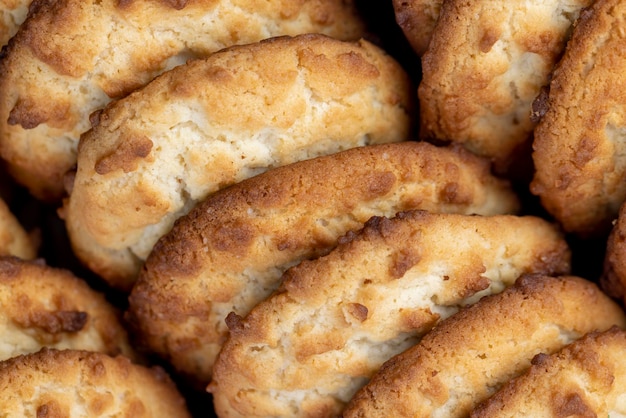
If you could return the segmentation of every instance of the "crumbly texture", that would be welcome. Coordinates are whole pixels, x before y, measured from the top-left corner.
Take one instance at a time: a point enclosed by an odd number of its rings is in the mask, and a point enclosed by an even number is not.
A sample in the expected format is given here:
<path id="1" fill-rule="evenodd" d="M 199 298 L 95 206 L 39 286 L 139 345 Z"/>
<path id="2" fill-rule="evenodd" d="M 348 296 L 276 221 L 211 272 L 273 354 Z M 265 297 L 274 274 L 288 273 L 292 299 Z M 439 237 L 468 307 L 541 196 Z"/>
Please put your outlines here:
<path id="1" fill-rule="evenodd" d="M 92 118 L 95 127 L 81 137 L 77 159 L 78 167 L 65 208 L 65 219 L 74 251 L 84 263 L 114 286 L 129 291 L 143 262 L 160 236 L 170 229 L 175 220 L 211 193 L 271 168 L 359 146 L 402 141 L 410 138 L 414 101 L 409 77 L 398 63 L 381 49 L 366 41 L 352 42 L 336 40 L 317 33 L 293 37 L 281 37 L 229 49 L 173 69 L 124 99 L 112 103 Z"/>
<path id="2" fill-rule="evenodd" d="M 462 143 L 474 152 L 492 159 L 498 172 L 522 178 L 531 175 L 525 161 L 530 162 L 531 134 L 535 125 L 531 117 L 531 105 L 543 86 L 548 84 L 550 75 L 569 37 L 572 25 L 582 8 L 590 4 L 591 0 L 566 1 L 562 0 L 484 1 L 451 0 L 443 3 L 428 51 L 423 56 L 423 78 L 419 88 L 422 137 Z"/>
<path id="3" fill-rule="evenodd" d="M 134 360 L 138 359 L 129 342 L 127 333 L 121 322 L 121 313 L 106 300 L 104 295 L 91 289 L 84 280 L 78 278 L 68 271 L 47 266 L 41 261 L 26 261 L 13 257 L 0 257 L 0 336 L 0 360 L 23 354 L 35 352 L 44 347 L 63 349 L 78 349 L 102 352 L 111 355 L 122 354 Z"/>
<path id="4" fill-rule="evenodd" d="M 508 216 L 475 216 L 414 211 L 401 213 L 393 219 L 373 217 L 362 230 L 349 234 L 326 256 L 300 264 L 286 271 L 279 290 L 269 298 L 257 304 L 245 318 L 232 315 L 226 318 L 231 334 L 218 356 L 209 390 L 213 396 L 216 411 L 219 417 L 285 416 L 316 417 L 339 416 L 347 402 L 388 359 L 413 345 L 438 322 L 485 295 L 496 293 L 513 284 L 520 275 L 528 273 L 558 274 L 569 273 L 569 249 L 558 229 L 540 218 Z"/>
<path id="5" fill-rule="evenodd" d="M 438 20 L 443 0 L 392 0 L 396 21 L 414 51 L 420 56 L 424 54 L 429 45 L 431 37 Z"/>
<path id="6" fill-rule="evenodd" d="M 608 231 L 622 203 L 626 198 L 626 184 L 623 179 L 626 174 L 626 81 L 619 76 L 626 68 L 626 56 L 620 53 L 623 43 L 621 26 L 626 24 L 626 4 L 615 0 L 600 0 L 582 14 L 564 56 L 555 72 L 544 105 L 545 113 L 535 131 L 533 160 L 537 169 L 530 190 L 540 197 L 542 205 L 562 224 L 565 230 L 583 236 L 600 235 Z"/>
<path id="7" fill-rule="evenodd" d="M 15 357 L 0 363 L 0 397 L 2 401 L 1 417 L 43 417 L 58 418 L 81 417 L 186 418 L 191 417 L 183 398 L 165 371 L 159 368 L 148 368 L 131 362 L 124 356 L 112 357 L 104 354 L 86 351 L 44 349 L 36 353 Z"/>
<path id="8" fill-rule="evenodd" d="M 76 164 L 76 150 L 80 134 L 89 129 L 89 115 L 113 99 L 122 97 L 153 79 L 157 75 L 192 58 L 202 57 L 228 46 L 253 42 L 279 35 L 295 35 L 303 33 L 323 33 L 339 39 L 358 39 L 364 35 L 364 25 L 351 0 L 277 0 L 260 2 L 251 0 L 178 0 L 158 1 L 136 0 L 34 0 L 29 15 L 4 52 L 0 68 L 0 154 L 8 163 L 9 171 L 36 196 L 42 199 L 58 199 L 63 193 L 63 175 Z"/>
<path id="9" fill-rule="evenodd" d="M 575 276 L 552 277 L 537 275 L 527 275 L 520 278 L 513 286 L 498 294 L 486 297 L 442 321 L 417 344 L 386 362 L 368 384 L 355 395 L 344 412 L 344 417 L 443 417 L 450 418 L 467 416 L 474 407 L 492 395 L 505 383 L 528 369 L 534 356 L 540 353 L 550 354 L 590 332 L 607 330 L 615 325 L 622 327 L 626 326 L 626 319 L 621 308 L 597 288 L 594 283 Z"/>
<path id="10" fill-rule="evenodd" d="M 552 417 L 557 418 L 574 416 L 579 417 L 621 417 L 626 415 L 626 403 L 623 396 L 626 391 L 626 332 L 615 327 L 601 333 L 593 332 L 567 346 L 560 351 L 551 355 L 539 354 L 533 358 L 531 367 L 523 375 L 508 382 L 501 390 L 470 413 L 472 418 L 490 417 Z"/>
<path id="11" fill-rule="evenodd" d="M 17 31 L 26 18 L 31 0 L 0 0 L 0 46 L 6 45 L 11 37 L 14 36 Z"/>
<path id="12" fill-rule="evenodd" d="M 32 235 L 27 232 L 8 206 L 4 200 L 0 198 L 0 256 L 9 255 L 15 256 L 27 260 L 34 259 L 37 255 L 39 245 L 35 235 Z"/>
<path id="13" fill-rule="evenodd" d="M 516 212 L 519 204 L 508 183 L 492 176 L 487 162 L 460 148 L 439 148 L 426 143 L 402 142 L 361 147 L 276 168 L 214 193 L 177 221 L 171 231 L 158 241 L 146 262 L 130 295 L 129 323 L 137 328 L 135 333 L 150 350 L 163 356 L 180 371 L 206 384 L 210 379 L 215 358 L 228 332 L 224 319 L 231 311 L 243 317 L 256 304 L 277 288 L 283 271 L 301 261 L 325 254 L 336 245 L 338 238 L 350 230 L 358 229 L 373 216 L 393 216 L 399 211 L 421 209 L 433 211 L 490 214 Z"/>

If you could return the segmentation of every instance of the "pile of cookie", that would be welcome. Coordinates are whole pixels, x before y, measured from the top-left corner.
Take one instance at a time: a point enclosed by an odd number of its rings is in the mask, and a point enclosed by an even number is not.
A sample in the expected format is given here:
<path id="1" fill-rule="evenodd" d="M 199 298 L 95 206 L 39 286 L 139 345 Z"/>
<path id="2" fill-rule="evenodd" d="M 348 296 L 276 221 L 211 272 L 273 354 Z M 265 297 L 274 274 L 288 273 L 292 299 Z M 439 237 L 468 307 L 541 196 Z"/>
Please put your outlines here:
<path id="1" fill-rule="evenodd" d="M 0 64 L 0 152 L 5 180 L 0 203 L 0 297 L 5 308 L 0 316 L 0 395 L 3 411 L 22 416 L 290 416 L 316 417 L 413 416 L 626 415 L 622 397 L 626 366 L 619 353 L 626 347 L 626 255 L 626 187 L 620 142 L 624 130 L 619 69 L 626 65 L 622 44 L 626 4 L 617 0 L 531 1 L 392 0 L 386 4 L 342 0 L 270 1 L 36 0 L 4 3 Z M 587 251 L 600 242 L 601 258 Z"/>

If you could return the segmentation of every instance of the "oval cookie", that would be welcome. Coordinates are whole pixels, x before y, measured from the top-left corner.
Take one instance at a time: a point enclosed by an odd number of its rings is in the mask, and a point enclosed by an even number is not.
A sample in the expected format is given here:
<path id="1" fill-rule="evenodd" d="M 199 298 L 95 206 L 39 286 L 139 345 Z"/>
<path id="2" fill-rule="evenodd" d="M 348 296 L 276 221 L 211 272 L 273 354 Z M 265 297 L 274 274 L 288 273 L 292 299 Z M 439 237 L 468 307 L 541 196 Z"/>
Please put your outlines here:
<path id="1" fill-rule="evenodd" d="M 536 169 L 530 190 L 539 197 L 546 210 L 560 222 L 565 230 L 586 237 L 594 235 L 600 236 L 609 230 L 622 202 L 626 199 L 626 133 L 625 82 L 619 75 L 626 66 L 626 55 L 619 53 L 625 43 L 621 28 L 626 22 L 626 5 L 619 1 L 599 0 L 581 16 L 564 56 L 554 74 L 547 97 L 542 104 L 546 111 L 534 132 L 533 157 Z"/>
<path id="2" fill-rule="evenodd" d="M 552 277 L 539 275 L 528 275 L 518 279 L 515 285 L 498 294 L 488 296 L 441 322 L 417 344 L 386 362 L 367 385 L 354 396 L 344 412 L 346 418 L 361 416 L 382 417 L 429 417 L 433 416 L 466 417 L 475 406 L 495 393 L 499 387 L 528 369 L 534 356 L 540 353 L 550 354 L 590 332 L 607 330 L 615 325 L 626 326 L 626 318 L 621 308 L 605 295 L 591 282 L 575 276 Z"/>
<path id="3" fill-rule="evenodd" d="M 184 399 L 165 371 L 159 368 L 149 368 L 132 363 L 123 356 L 115 357 L 89 351 L 44 349 L 36 353 L 15 357 L 0 363 L 0 397 L 2 401 L 2 411 L 9 416 L 34 417 L 98 417 L 169 418 L 174 417 L 191 418 Z"/>
<path id="4" fill-rule="evenodd" d="M 565 347 L 560 351 L 551 355 L 539 354 L 533 358 L 531 367 L 522 375 L 510 381 L 493 396 L 484 402 L 471 413 L 471 418 L 488 417 L 560 417 L 564 416 L 593 417 L 620 417 L 626 415 L 626 408 L 622 400 L 626 391 L 626 359 L 623 354 L 626 349 L 626 333 L 616 326 L 607 331 L 591 333 Z"/>
<path id="5" fill-rule="evenodd" d="M 283 37 L 231 48 L 173 69 L 122 100 L 113 103 L 92 119 L 95 126 L 80 139 L 77 158 L 78 167 L 65 208 L 65 220 L 74 251 L 84 263 L 114 286 L 129 291 L 143 262 L 159 237 L 170 229 L 175 220 L 212 192 L 275 167 L 363 145 L 401 141 L 410 138 L 413 100 L 408 76 L 395 60 L 367 41 L 346 42 L 319 35 L 310 34 L 294 37 Z"/>
<path id="6" fill-rule="evenodd" d="M 419 91 L 422 137 L 462 143 L 475 153 L 493 159 L 497 172 L 526 179 L 528 169 L 523 163 L 530 162 L 530 140 L 535 123 L 531 119 L 531 105 L 543 86 L 548 84 L 550 75 L 564 48 L 573 24 L 582 8 L 590 4 L 591 0 L 564 1 L 560 0 L 505 1 L 482 0 L 478 1 L 450 0 L 443 3 L 428 51 L 422 56 L 423 76 Z"/>
<path id="7" fill-rule="evenodd" d="M 434 211 L 490 214 L 515 212 L 518 203 L 508 184 L 492 176 L 486 162 L 459 148 L 438 148 L 426 143 L 405 142 L 361 147 L 276 168 L 217 192 L 199 204 L 187 215 L 180 218 L 171 231 L 158 241 L 146 262 L 130 295 L 129 321 L 137 328 L 136 332 L 150 349 L 162 355 L 180 371 L 208 384 L 214 360 L 228 331 L 224 320 L 231 311 L 243 316 L 257 303 L 278 287 L 281 274 L 288 268 L 303 260 L 325 254 L 336 245 L 337 239 L 350 230 L 359 229 L 373 215 L 390 216 L 407 209 L 422 209 Z"/>
<path id="8" fill-rule="evenodd" d="M 44 347 L 63 349 L 76 349 L 102 352 L 111 355 L 122 354 L 132 359 L 138 358 L 129 342 L 127 333 L 121 321 L 121 313 L 105 299 L 104 295 L 90 288 L 85 281 L 64 270 L 48 266 L 40 261 L 26 261 L 13 257 L 0 257 L 0 337 L 0 360 L 23 354 L 35 352 Z"/>
<path id="9" fill-rule="evenodd" d="M 362 230 L 346 235 L 328 255 L 302 263 L 288 270 L 283 276 L 280 289 L 267 299 L 257 304 L 244 319 L 234 315 L 227 317 L 230 335 L 218 356 L 209 390 L 212 394 L 217 414 L 222 417 L 265 416 L 315 417 L 317 411 L 325 411 L 326 416 L 340 416 L 345 403 L 376 372 L 383 362 L 413 345 L 438 322 L 486 295 L 500 292 L 524 273 L 560 274 L 569 272 L 569 248 L 557 228 L 539 218 L 508 216 L 476 216 L 452 214 L 439 214 L 418 211 L 400 213 L 393 219 L 373 217 Z"/>
<path id="10" fill-rule="evenodd" d="M 63 175 L 76 164 L 76 152 L 79 136 L 89 128 L 89 115 L 113 99 L 122 97 L 153 79 L 157 75 L 192 58 L 202 57 L 231 45 L 251 43 L 274 36 L 308 33 L 323 33 L 339 39 L 358 39 L 364 35 L 364 26 L 352 1 L 336 0 L 309 0 L 295 2 L 291 0 L 253 1 L 178 0 L 166 1 L 142 0 L 38 0 L 32 3 L 29 15 L 4 51 L 0 66 L 0 155 L 7 161 L 9 171 L 36 196 L 42 199 L 56 200 L 63 195 Z"/>

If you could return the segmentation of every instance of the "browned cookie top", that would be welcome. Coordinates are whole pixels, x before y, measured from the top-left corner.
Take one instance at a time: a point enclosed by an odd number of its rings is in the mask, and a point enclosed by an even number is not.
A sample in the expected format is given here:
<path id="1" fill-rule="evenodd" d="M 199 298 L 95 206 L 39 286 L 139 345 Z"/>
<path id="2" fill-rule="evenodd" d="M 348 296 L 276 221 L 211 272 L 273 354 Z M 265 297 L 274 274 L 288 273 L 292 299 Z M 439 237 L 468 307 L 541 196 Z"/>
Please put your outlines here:
<path id="1" fill-rule="evenodd" d="M 626 392 L 626 333 L 621 329 L 615 327 L 605 332 L 594 332 L 566 346 L 562 350 L 551 355 L 539 354 L 533 358 L 531 367 L 523 375 L 510 381 L 499 391 L 471 413 L 471 418 L 488 417 L 562 417 L 566 416 L 614 418 L 624 416 L 626 412 L 623 397 Z"/>
<path id="2" fill-rule="evenodd" d="M 37 0 L 32 3 L 30 14 L 4 52 L 0 70 L 0 153 L 8 163 L 11 173 L 36 196 L 41 198 L 58 199 L 63 193 L 62 176 L 76 164 L 76 150 L 79 136 L 89 128 L 89 115 L 114 98 L 118 98 L 145 84 L 159 74 L 192 58 L 203 56 L 234 44 L 244 44 L 279 35 L 292 35 L 315 32 L 342 39 L 357 39 L 365 34 L 363 24 L 352 1 L 336 0 L 279 0 L 265 1 L 241 0 L 231 1 L 197 0 L 165 1 L 151 0 Z"/>
<path id="3" fill-rule="evenodd" d="M 556 274 L 569 272 L 569 250 L 561 234 L 554 226 L 539 218 L 507 215 L 481 216 L 416 212 L 401 212 L 396 218 L 372 218 L 361 231 L 350 233 L 326 256 L 300 264 L 286 271 L 279 290 L 269 298 L 257 304 L 244 319 L 231 314 L 227 319 L 231 334 L 218 356 L 210 388 L 218 416 L 339 416 L 345 404 L 385 361 L 413 345 L 439 321 L 486 295 L 502 291 L 524 273 Z"/>
<path id="4" fill-rule="evenodd" d="M 531 188 L 532 192 L 539 196 L 543 205 L 563 226 L 565 230 L 586 236 L 608 232 L 621 204 L 626 198 L 626 136 L 624 132 L 626 125 L 626 82 L 621 75 L 626 69 L 626 54 L 622 53 L 625 43 L 621 27 L 626 23 L 626 4 L 618 0 L 599 0 L 583 13 L 550 84 L 549 95 L 543 104 L 545 113 L 535 131 L 534 150 L 533 157 L 536 169 Z"/>
<path id="5" fill-rule="evenodd" d="M 33 417 L 86 417 L 181 418 L 190 418 L 184 399 L 165 371 L 159 368 L 149 368 L 132 363 L 124 356 L 113 357 L 102 353 L 77 350 L 64 350 L 44 349 L 35 353 L 16 357 L 0 362 L 0 397 L 2 401 L 2 412 L 8 416 Z"/>
<path id="6" fill-rule="evenodd" d="M 621 308 L 589 281 L 573 276 L 552 277 L 539 275 L 528 275 L 519 279 L 514 286 L 496 295 L 488 296 L 443 321 L 423 338 L 421 342 L 385 363 L 368 384 L 355 395 L 344 413 L 345 418 L 366 416 L 379 417 L 465 417 L 478 404 L 497 391 L 503 384 L 527 370 L 534 356 L 540 353 L 550 354 L 590 332 L 607 330 L 615 325 L 626 326 L 626 318 Z"/>
<path id="7" fill-rule="evenodd" d="M 428 51 L 423 56 L 423 78 L 419 88 L 419 95 L 423 137 L 462 143 L 474 152 L 493 159 L 497 171 L 521 177 L 528 177 L 530 169 L 521 163 L 530 162 L 530 138 L 535 124 L 531 118 L 531 104 L 543 86 L 548 84 L 550 75 L 561 54 L 580 9 L 590 4 L 591 0 L 566 1 L 562 0 L 505 0 L 482 0 L 478 1 L 450 0 L 443 3 Z"/>
<path id="8" fill-rule="evenodd" d="M 135 350 L 130 347 L 127 333 L 121 321 L 121 313 L 106 300 L 104 295 L 90 288 L 84 280 L 78 278 L 68 271 L 47 266 L 40 261 L 26 261 L 13 257 L 0 257 L 0 331 L 0 360 L 23 354 L 37 351 L 43 347 L 97 351 L 112 355 L 122 354 L 132 359 L 136 358 Z"/>
<path id="9" fill-rule="evenodd" d="M 509 184 L 492 176 L 487 162 L 459 148 L 438 148 L 426 143 L 402 142 L 357 148 L 276 168 L 214 193 L 177 221 L 170 232 L 158 241 L 148 259 L 130 296 L 130 319 L 149 348 L 163 355 L 180 369 L 204 382 L 209 380 L 214 359 L 227 333 L 225 318 L 232 310 L 242 316 L 278 286 L 282 272 L 302 260 L 325 254 L 336 245 L 337 239 L 350 230 L 359 229 L 371 216 L 392 216 L 402 210 L 423 209 L 432 211 L 489 214 L 515 212 L 519 206 Z"/>
<path id="10" fill-rule="evenodd" d="M 127 97 L 112 103 L 92 118 L 94 127 L 81 137 L 77 157 L 78 167 L 65 208 L 65 220 L 75 252 L 89 267 L 116 287 L 130 290 L 140 267 L 158 238 L 170 229 L 174 221 L 210 193 L 274 167 L 363 145 L 401 141 L 410 139 L 414 91 L 403 68 L 381 49 L 366 41 L 346 42 L 315 33 L 293 37 L 281 37 L 231 48 L 173 69 Z"/>

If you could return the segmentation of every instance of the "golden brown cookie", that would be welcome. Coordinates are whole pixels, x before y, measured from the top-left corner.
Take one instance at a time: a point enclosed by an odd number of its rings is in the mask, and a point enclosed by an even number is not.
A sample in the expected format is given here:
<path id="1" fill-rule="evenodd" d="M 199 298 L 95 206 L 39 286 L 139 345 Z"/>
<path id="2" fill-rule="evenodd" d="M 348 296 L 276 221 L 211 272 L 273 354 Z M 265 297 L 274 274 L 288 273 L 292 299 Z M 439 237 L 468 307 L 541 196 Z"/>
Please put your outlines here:
<path id="1" fill-rule="evenodd" d="M 534 0 L 530 1 L 490 0 L 471 1 L 463 0 L 450 0 L 443 3 L 428 51 L 423 56 L 423 78 L 419 88 L 422 137 L 461 143 L 477 154 L 491 158 L 497 171 L 524 178 L 528 174 L 512 172 L 527 159 L 530 163 L 530 138 L 535 124 L 531 118 L 531 105 L 543 86 L 547 85 L 554 66 L 560 57 L 569 35 L 572 25 L 582 8 L 590 4 L 591 0 L 564 1 L 560 0 Z"/>
<path id="2" fill-rule="evenodd" d="M 228 46 L 253 42 L 279 35 L 292 35 L 314 32 L 341 39 L 357 39 L 364 35 L 364 25 L 352 1 L 336 0 L 276 0 L 259 2 L 250 0 L 221 1 L 197 0 L 156 1 L 150 0 L 37 0 L 32 3 L 29 16 L 9 43 L 0 65 L 0 154 L 8 163 L 10 172 L 38 198 L 57 199 L 63 194 L 63 174 L 76 163 L 76 151 L 79 135 L 89 129 L 89 115 L 113 99 L 122 97 L 151 80 L 157 75 L 192 58 L 204 56 Z"/>
<path id="3" fill-rule="evenodd" d="M 466 417 L 476 405 L 495 393 L 503 384 L 527 370 L 534 356 L 540 353 L 550 354 L 590 332 L 607 330 L 615 325 L 626 326 L 626 318 L 621 308 L 605 295 L 591 282 L 575 276 L 552 277 L 539 275 L 528 275 L 520 278 L 515 285 L 498 294 L 488 296 L 441 322 L 417 344 L 386 362 L 367 385 L 354 396 L 344 412 L 346 418 L 367 416 L 374 417 Z"/>
<path id="4" fill-rule="evenodd" d="M 413 49 L 418 55 L 422 56 L 428 47 L 430 40 L 438 19 L 443 0 L 392 0 L 396 21 L 402 30 L 406 38 Z"/>
<path id="5" fill-rule="evenodd" d="M 569 272 L 569 249 L 561 234 L 554 226 L 539 218 L 509 216 L 477 216 L 414 211 L 401 213 L 392 219 L 376 217 L 367 222 L 364 228 L 341 239 L 338 246 L 326 256 L 302 263 L 286 271 L 280 289 L 270 297 L 256 305 L 244 319 L 232 314 L 226 319 L 231 333 L 217 359 L 209 390 L 213 395 L 216 412 L 221 417 L 268 416 L 340 416 L 344 406 L 356 391 L 376 372 L 383 362 L 413 345 L 439 321 L 486 295 L 500 292 L 524 273 L 560 274 Z"/>
<path id="6" fill-rule="evenodd" d="M 426 143 L 402 142 L 356 148 L 276 168 L 214 193 L 177 221 L 172 230 L 158 241 L 146 262 L 130 295 L 129 321 L 137 328 L 135 332 L 150 350 L 163 356 L 181 372 L 207 384 L 210 379 L 214 360 L 228 332 L 224 319 L 231 311 L 243 316 L 257 303 L 277 288 L 283 271 L 301 261 L 324 254 L 335 246 L 338 238 L 350 230 L 358 229 L 373 216 L 394 216 L 399 210 L 420 209 L 433 211 L 490 214 L 515 212 L 518 202 L 508 183 L 491 176 L 487 162 L 458 147 L 441 149 Z"/>
<path id="7" fill-rule="evenodd" d="M 620 53 L 624 43 L 621 27 L 626 22 L 626 4 L 617 0 L 599 0 L 582 15 L 550 84 L 549 94 L 541 104 L 545 113 L 535 131 L 533 158 L 536 170 L 530 190 L 540 197 L 542 204 L 563 226 L 566 231 L 585 236 L 607 233 L 622 203 L 626 198 L 626 146 L 624 130 L 626 126 L 626 110 L 624 106 L 626 98 L 626 81 L 619 76 L 626 67 L 626 56 Z"/>
<path id="8" fill-rule="evenodd" d="M 0 13 L 1 17 L 0 22 L 0 46 L 7 44 L 10 38 L 15 35 L 19 27 L 26 18 L 31 0 L 0 0 Z"/>
<path id="9" fill-rule="evenodd" d="M 35 236 L 28 233 L 13 213 L 4 200 L 0 197 L 0 255 L 11 255 L 25 259 L 34 259 L 37 255 L 39 244 Z"/>
<path id="10" fill-rule="evenodd" d="M 159 368 L 149 368 L 132 363 L 123 356 L 115 357 L 89 351 L 44 349 L 36 353 L 15 357 L 0 363 L 0 397 L 2 401 L 2 411 L 6 416 L 25 417 L 81 417 L 186 418 L 191 417 L 184 399 L 165 371 Z"/>
<path id="11" fill-rule="evenodd" d="M 560 351 L 551 355 L 539 354 L 533 358 L 531 367 L 521 376 L 510 381 L 500 390 L 471 413 L 471 418 L 488 417 L 562 417 L 566 416 L 587 417 L 621 417 L 626 415 L 626 407 L 623 400 L 626 389 L 626 332 L 614 326 L 610 330 L 600 333 L 591 333 L 565 347 Z"/>
<path id="12" fill-rule="evenodd" d="M 408 140 L 411 135 L 413 95 L 409 78 L 400 65 L 382 50 L 366 41 L 350 42 L 336 40 L 322 35 L 308 34 L 295 37 L 282 37 L 228 49 L 175 68 L 124 99 L 112 103 L 92 119 L 94 127 L 81 137 L 77 158 L 78 168 L 65 209 L 65 220 L 74 251 L 85 264 L 115 287 L 130 291 L 141 266 L 158 238 L 170 229 L 175 220 L 212 192 L 274 167 L 359 146 Z"/>
<path id="13" fill-rule="evenodd" d="M 112 355 L 122 354 L 132 359 L 137 358 L 129 343 L 127 333 L 122 324 L 120 312 L 109 303 L 102 294 L 90 288 L 84 280 L 78 278 L 68 271 L 47 266 L 42 261 L 26 261 L 13 257 L 0 257 L 0 340 L 0 360 L 23 354 L 35 352 L 44 347 L 63 349 L 77 349 L 101 352 Z"/>

